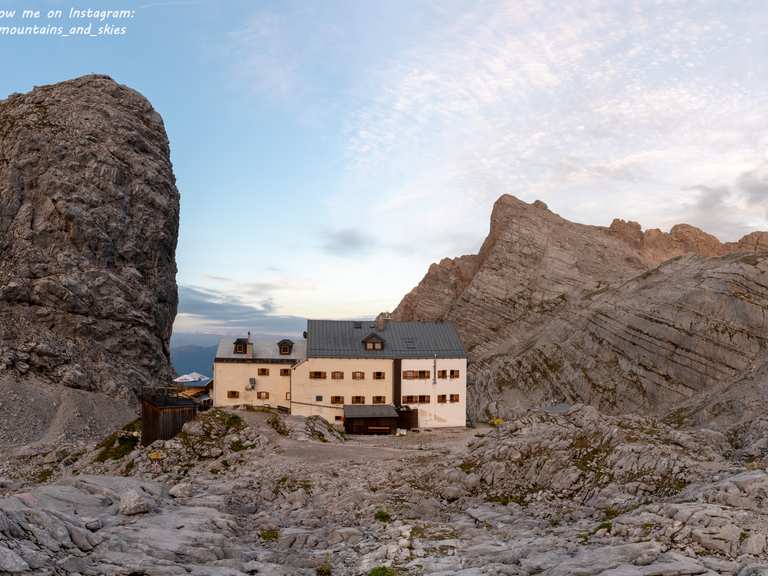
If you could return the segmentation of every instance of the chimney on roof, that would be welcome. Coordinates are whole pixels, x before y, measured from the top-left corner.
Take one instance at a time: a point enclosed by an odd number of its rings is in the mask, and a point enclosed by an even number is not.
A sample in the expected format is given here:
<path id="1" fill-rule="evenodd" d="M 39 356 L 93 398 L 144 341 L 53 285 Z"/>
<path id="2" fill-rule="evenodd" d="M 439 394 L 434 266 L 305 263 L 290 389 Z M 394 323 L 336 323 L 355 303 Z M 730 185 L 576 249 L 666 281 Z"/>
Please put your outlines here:
<path id="1" fill-rule="evenodd" d="M 250 331 L 248 331 L 247 340 L 247 354 L 249 357 L 253 357 L 253 342 Z"/>
<path id="2" fill-rule="evenodd" d="M 384 331 L 388 323 L 391 318 L 390 312 L 381 312 L 376 318 L 376 327 L 377 331 Z"/>

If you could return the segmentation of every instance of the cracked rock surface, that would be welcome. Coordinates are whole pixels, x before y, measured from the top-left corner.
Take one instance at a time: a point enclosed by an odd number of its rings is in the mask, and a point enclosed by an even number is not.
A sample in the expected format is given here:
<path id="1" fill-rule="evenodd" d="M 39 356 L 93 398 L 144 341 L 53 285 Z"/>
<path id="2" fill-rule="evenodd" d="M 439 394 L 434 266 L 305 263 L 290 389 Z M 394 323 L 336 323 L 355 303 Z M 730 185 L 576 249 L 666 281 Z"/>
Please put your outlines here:
<path id="1" fill-rule="evenodd" d="M 381 566 L 393 567 L 400 575 L 561 575 L 606 576 L 759 575 L 768 567 L 768 475 L 765 458 L 749 457 L 722 433 L 701 429 L 676 429 L 650 418 L 604 416 L 585 405 L 560 413 L 534 411 L 491 429 L 422 431 L 402 437 L 343 437 L 315 420 L 248 411 L 213 411 L 186 426 L 177 438 L 103 457 L 105 447 L 84 446 L 76 459 L 63 466 L 43 485 L 18 477 L 0 501 L 0 569 L 13 574 L 76 575 L 178 575 L 313 574 L 361 575 Z"/>
<path id="2" fill-rule="evenodd" d="M 70 420 L 78 433 L 86 435 L 126 417 L 110 407 L 110 398 L 131 399 L 140 386 L 154 386 L 170 377 L 169 340 L 177 305 L 175 252 L 179 213 L 179 197 L 170 160 L 169 144 L 161 117 L 142 95 L 105 77 L 92 75 L 18 94 L 0 102 L 0 444 L 20 445 L 68 433 Z"/>

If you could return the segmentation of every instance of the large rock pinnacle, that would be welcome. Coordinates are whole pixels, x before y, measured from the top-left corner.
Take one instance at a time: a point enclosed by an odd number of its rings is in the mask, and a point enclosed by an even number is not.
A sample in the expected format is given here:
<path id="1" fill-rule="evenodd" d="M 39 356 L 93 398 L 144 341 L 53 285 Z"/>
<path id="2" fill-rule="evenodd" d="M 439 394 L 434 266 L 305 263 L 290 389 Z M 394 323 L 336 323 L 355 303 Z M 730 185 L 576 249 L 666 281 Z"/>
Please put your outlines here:
<path id="1" fill-rule="evenodd" d="M 31 381 L 105 393 L 115 397 L 130 398 L 137 389 L 164 381 L 170 376 L 169 341 L 177 306 L 175 251 L 179 216 L 179 197 L 170 160 L 169 145 L 161 117 L 143 96 L 105 76 L 92 75 L 48 86 L 0 101 L 0 382 L 5 392 Z"/>

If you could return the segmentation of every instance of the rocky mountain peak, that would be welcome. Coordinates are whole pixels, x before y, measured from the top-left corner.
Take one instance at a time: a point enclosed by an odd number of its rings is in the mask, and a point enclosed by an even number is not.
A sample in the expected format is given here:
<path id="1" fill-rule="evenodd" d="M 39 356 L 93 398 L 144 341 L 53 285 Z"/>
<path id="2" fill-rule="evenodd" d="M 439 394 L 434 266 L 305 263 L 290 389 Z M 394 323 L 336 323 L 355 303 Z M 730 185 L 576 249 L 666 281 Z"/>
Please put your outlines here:
<path id="1" fill-rule="evenodd" d="M 693 398 L 709 394 L 717 387 L 751 378 L 764 360 L 763 343 L 768 342 L 768 333 L 762 319 L 768 311 L 768 255 L 765 232 L 756 232 L 729 244 L 689 224 L 677 224 L 669 232 L 653 229 L 644 231 L 638 222 L 615 219 L 608 228 L 569 222 L 539 203 L 529 204 L 507 194 L 498 199 L 492 211 L 490 231 L 478 255 L 467 255 L 433 264 L 418 286 L 405 296 L 393 314 L 394 318 L 413 320 L 449 320 L 455 322 L 470 357 L 471 412 L 480 418 L 495 414 L 509 415 L 549 402 L 585 402 L 611 413 L 647 411 L 665 414 Z M 744 409 L 744 401 L 732 401 L 728 410 Z M 717 412 L 698 406 L 685 414 Z"/>

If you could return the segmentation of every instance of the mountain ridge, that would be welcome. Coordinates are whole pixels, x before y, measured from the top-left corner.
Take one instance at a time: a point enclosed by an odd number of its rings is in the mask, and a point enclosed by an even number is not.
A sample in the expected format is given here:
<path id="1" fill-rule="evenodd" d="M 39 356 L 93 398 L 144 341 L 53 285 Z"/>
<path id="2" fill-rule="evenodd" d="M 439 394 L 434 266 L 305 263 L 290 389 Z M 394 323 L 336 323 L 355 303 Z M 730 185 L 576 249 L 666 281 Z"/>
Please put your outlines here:
<path id="1" fill-rule="evenodd" d="M 507 194 L 495 202 L 489 233 L 477 255 L 467 255 L 433 264 L 418 286 L 405 296 L 392 315 L 399 320 L 449 320 L 455 322 L 470 356 L 470 414 L 476 418 L 513 415 L 546 402 L 585 402 L 608 412 L 649 411 L 663 416 L 694 394 L 705 393 L 720 377 L 734 380 L 764 357 L 768 331 L 760 319 L 767 309 L 768 232 L 755 232 L 728 244 L 690 225 L 677 225 L 667 233 L 654 229 L 643 231 L 639 224 L 616 219 L 608 228 L 571 222 L 550 211 L 542 201 L 529 204 Z M 715 358 L 706 375 L 676 366 L 683 349 Z M 721 330 L 723 335 L 712 336 L 708 330 Z M 661 349 L 659 342 L 669 342 L 670 349 Z M 709 316 L 704 319 L 696 310 L 706 310 Z"/>

